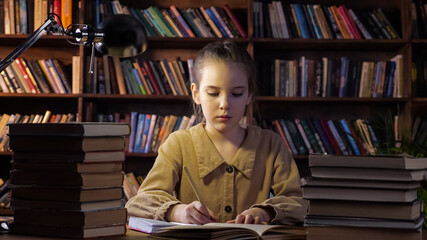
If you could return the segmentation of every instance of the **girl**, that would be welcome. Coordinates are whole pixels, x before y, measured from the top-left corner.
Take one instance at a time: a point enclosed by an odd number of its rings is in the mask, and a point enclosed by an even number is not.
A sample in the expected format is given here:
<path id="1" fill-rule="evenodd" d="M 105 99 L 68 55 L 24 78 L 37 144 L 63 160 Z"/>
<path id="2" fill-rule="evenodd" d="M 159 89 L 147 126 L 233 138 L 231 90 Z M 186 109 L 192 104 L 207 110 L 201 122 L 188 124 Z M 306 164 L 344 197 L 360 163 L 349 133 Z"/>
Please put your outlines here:
<path id="1" fill-rule="evenodd" d="M 191 85 L 192 97 L 199 111 L 203 113 L 204 121 L 188 130 L 182 130 L 172 133 L 160 148 L 154 165 L 139 190 L 137 195 L 129 200 L 126 205 L 129 215 L 168 221 L 198 224 L 213 222 L 245 223 L 294 224 L 303 222 L 306 211 L 306 202 L 302 199 L 299 174 L 291 154 L 287 150 L 280 136 L 271 131 L 252 126 L 243 127 L 239 123 L 253 99 L 255 88 L 255 73 L 252 60 L 248 53 L 231 42 L 218 42 L 209 44 L 200 51 L 194 66 L 195 80 Z M 194 188 L 184 169 L 185 165 L 194 182 Z"/>

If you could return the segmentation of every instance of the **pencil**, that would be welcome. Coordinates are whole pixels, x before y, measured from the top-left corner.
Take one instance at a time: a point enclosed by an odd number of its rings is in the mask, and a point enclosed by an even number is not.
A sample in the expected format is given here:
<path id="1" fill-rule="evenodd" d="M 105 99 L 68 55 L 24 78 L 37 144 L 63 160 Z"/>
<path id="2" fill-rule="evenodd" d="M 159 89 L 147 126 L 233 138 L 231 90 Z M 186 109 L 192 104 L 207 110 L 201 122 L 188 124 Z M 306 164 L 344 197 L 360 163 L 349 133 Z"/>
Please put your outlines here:
<path id="1" fill-rule="evenodd" d="M 189 171 L 186 166 L 183 166 L 184 171 L 188 178 L 190 182 L 191 187 L 192 187 L 195 194 L 198 200 L 198 201 L 202 202 L 201 199 L 200 194 L 196 187 L 191 175 L 190 175 Z"/>

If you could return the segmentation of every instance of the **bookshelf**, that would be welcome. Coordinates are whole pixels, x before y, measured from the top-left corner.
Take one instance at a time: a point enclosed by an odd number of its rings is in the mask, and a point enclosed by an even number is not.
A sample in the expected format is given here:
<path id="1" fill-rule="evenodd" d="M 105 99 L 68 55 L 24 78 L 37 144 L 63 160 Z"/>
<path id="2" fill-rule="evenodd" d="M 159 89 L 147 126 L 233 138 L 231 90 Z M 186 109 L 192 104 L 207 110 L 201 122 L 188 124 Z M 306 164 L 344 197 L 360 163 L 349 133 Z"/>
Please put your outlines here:
<path id="1" fill-rule="evenodd" d="M 424 108 L 427 102 L 423 97 L 413 97 L 411 82 L 411 59 L 425 56 L 426 40 L 412 38 L 410 4 L 410 0 L 383 0 L 373 1 L 369 0 L 353 1 L 324 0 L 310 1 L 306 0 L 286 1 L 286 4 L 299 3 L 303 4 L 344 5 L 349 8 L 360 10 L 381 8 L 400 35 L 399 39 L 295 39 L 257 38 L 254 34 L 253 0 L 209 0 L 205 1 L 179 0 L 151 0 L 145 1 L 127 0 L 120 3 L 130 6 L 143 9 L 153 6 L 166 9 L 175 4 L 178 9 L 217 6 L 221 7 L 228 4 L 248 34 L 248 38 L 234 38 L 230 39 L 247 49 L 257 63 L 277 58 L 286 59 L 296 59 L 301 56 L 312 58 L 329 57 L 329 58 L 345 56 L 352 59 L 364 61 L 386 61 L 400 53 L 403 58 L 403 86 L 401 98 L 318 97 L 277 97 L 262 95 L 255 98 L 262 119 L 271 120 L 281 118 L 315 118 L 322 119 L 359 118 L 368 119 L 378 117 L 378 112 L 390 111 L 395 115 L 399 108 L 405 115 L 418 114 L 425 114 Z M 187 96 L 179 96 L 99 94 L 88 93 L 85 89 L 85 84 L 88 80 L 86 74 L 87 57 L 89 53 L 89 49 L 71 45 L 61 38 L 53 36 L 45 36 L 21 57 L 28 58 L 56 58 L 62 61 L 68 70 L 71 71 L 71 56 L 81 56 L 80 89 L 77 94 L 14 94 L 0 93 L 0 108 L 5 112 L 42 113 L 46 110 L 77 113 L 76 119 L 82 121 L 91 119 L 96 120 L 96 113 L 112 114 L 116 113 L 127 114 L 133 111 L 146 113 L 186 115 L 191 114 L 191 98 Z M 149 37 L 148 51 L 137 58 L 146 60 L 157 59 L 174 60 L 178 55 L 184 60 L 194 58 L 199 50 L 208 43 L 220 39 L 210 38 Z M 128 153 L 124 171 L 132 171 L 139 175 L 145 175 L 156 157 L 156 153 Z M 10 35 L 0 34 L 0 57 L 4 57 L 9 52 L 22 40 L 29 35 Z M 88 23 L 93 21 L 94 1 L 80 0 L 79 22 Z M 309 175 L 306 155 L 296 155 L 295 159 L 303 176 Z M 9 166 L 10 153 L 0 153 L 1 169 Z M 260 77 L 260 84 L 268 80 Z"/>

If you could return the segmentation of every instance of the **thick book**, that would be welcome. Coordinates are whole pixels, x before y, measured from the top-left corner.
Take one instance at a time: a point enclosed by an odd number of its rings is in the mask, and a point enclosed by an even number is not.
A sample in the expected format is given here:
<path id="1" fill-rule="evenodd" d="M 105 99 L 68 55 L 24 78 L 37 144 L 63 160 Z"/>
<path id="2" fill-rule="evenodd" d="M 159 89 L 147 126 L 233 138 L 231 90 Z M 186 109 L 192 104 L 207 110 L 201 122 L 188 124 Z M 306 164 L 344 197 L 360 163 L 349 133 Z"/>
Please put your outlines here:
<path id="1" fill-rule="evenodd" d="M 10 131 L 9 135 L 13 136 L 18 135 L 32 136 L 36 135 L 45 136 L 83 136 L 87 137 L 108 136 L 125 136 L 129 134 L 130 130 L 129 125 L 125 123 L 97 122 L 79 122 L 77 123 L 59 123 L 37 124 L 10 124 L 9 127 Z"/>
<path id="2" fill-rule="evenodd" d="M 11 184 L 16 185 L 36 185 L 41 186 L 64 187 L 100 188 L 105 187 L 117 187 L 122 186 L 123 180 L 123 176 L 122 172 L 100 173 L 87 173 L 53 172 L 27 171 L 13 170 L 11 172 Z"/>
<path id="3" fill-rule="evenodd" d="M 15 152 L 53 152 L 57 153 L 64 152 L 79 152 L 102 151 L 107 151 L 124 150 L 124 137 L 75 137 L 53 136 L 28 136 L 10 135 L 10 148 Z"/>
<path id="4" fill-rule="evenodd" d="M 302 185 L 305 186 L 333 187 L 346 187 L 369 188 L 393 189 L 407 190 L 414 189 L 420 187 L 421 183 L 418 181 L 411 181 L 407 182 L 403 181 L 386 181 L 374 180 L 352 179 L 345 179 L 323 178 L 318 178 L 308 177 L 302 179 Z"/>
<path id="5" fill-rule="evenodd" d="M 420 229 L 423 223 L 424 215 L 418 218 L 413 220 L 396 220 L 388 219 L 372 218 L 374 219 L 366 218 L 337 217 L 317 216 L 307 216 L 305 219 L 305 225 L 308 226 L 330 225 L 335 226 L 365 227 L 380 227 L 384 228 L 405 229 L 414 229 L 412 230 Z"/>
<path id="6" fill-rule="evenodd" d="M 114 172 L 121 171 L 123 166 L 122 162 L 117 162 L 95 163 L 74 163 L 70 162 L 66 163 L 60 162 L 41 162 L 29 161 L 31 162 L 12 160 L 12 168 L 15 170 L 33 171 L 48 172 L 52 171 L 55 172 L 64 172 L 85 173 L 89 173 Z"/>
<path id="7" fill-rule="evenodd" d="M 123 198 L 122 186 L 106 188 L 82 188 L 78 187 L 74 188 L 48 187 L 37 186 L 23 185 L 12 185 L 11 188 L 13 197 L 21 200 L 46 201 L 77 202 L 91 202 L 100 201 L 117 200 Z"/>
<path id="8" fill-rule="evenodd" d="M 357 227 L 335 226 L 308 226 L 307 229 L 307 240 L 343 240 L 341 239 L 350 240 L 370 239 L 381 240 L 422 240 L 422 231 L 417 230 L 397 229 L 387 228 L 365 227 Z"/>
<path id="9" fill-rule="evenodd" d="M 407 220 L 417 219 L 421 216 L 422 210 L 422 202 L 417 200 L 409 203 L 391 202 L 376 202 L 360 201 L 332 200 L 310 199 L 310 207 L 308 211 L 308 215 L 350 217 L 394 219 Z"/>
<path id="10" fill-rule="evenodd" d="M 387 202 L 411 202 L 417 199 L 417 189 L 402 190 L 396 189 L 365 188 L 351 187 L 330 187 L 326 186 L 322 187 L 318 186 L 303 186 L 303 197 L 307 199 L 322 199 L 345 200 L 370 201 Z"/>
<path id="11" fill-rule="evenodd" d="M 403 169 L 427 169 L 427 158 L 423 158 L 406 156 L 343 156 L 321 155 L 309 155 L 309 167 L 323 166 L 346 167 L 384 168 Z"/>
<path id="12" fill-rule="evenodd" d="M 64 163 L 69 162 L 84 163 L 107 162 L 123 162 L 125 159 L 125 153 L 122 151 L 101 151 L 85 152 L 81 152 L 73 153 L 64 151 L 64 152 L 18 152 L 14 152 L 13 159 L 18 161 L 33 162 L 55 162 L 57 163 L 62 162 Z"/>
<path id="13" fill-rule="evenodd" d="M 103 237 L 120 235 L 124 235 L 126 232 L 126 228 L 125 224 L 112 225 L 108 226 L 92 227 L 72 226 L 74 227 L 66 226 L 45 226 L 29 224 L 14 223 L 14 233 L 18 234 L 33 235 L 38 235 L 56 237 L 79 238 L 88 238 Z"/>
<path id="14" fill-rule="evenodd" d="M 126 215 L 127 213 L 125 208 L 119 208 L 117 209 L 112 209 L 96 211 L 56 211 L 50 210 L 16 209 L 14 211 L 14 222 L 20 224 L 32 224 L 36 223 L 42 225 L 58 226 L 91 227 L 111 225 L 126 224 Z"/>
<path id="15" fill-rule="evenodd" d="M 275 225 L 243 224 L 213 223 L 209 223 L 204 225 L 186 224 L 170 222 L 165 222 L 156 220 L 134 217 L 130 217 L 129 224 L 129 228 L 139 231 L 146 232 L 152 232 L 151 237 L 166 239 L 179 239 L 191 236 L 191 238 L 198 239 L 268 239 L 306 239 L 306 232 L 305 228 L 297 226 Z"/>
<path id="16" fill-rule="evenodd" d="M 13 198 L 11 200 L 11 205 L 10 205 L 12 209 L 38 209 L 42 210 L 45 209 L 56 210 L 79 211 L 97 211 L 109 209 L 115 209 L 124 207 L 124 203 L 123 199 L 110 200 L 104 201 L 82 202 L 70 202 L 62 201 L 40 200 L 32 200 Z"/>
<path id="17" fill-rule="evenodd" d="M 396 169 L 374 168 L 338 167 L 322 167 L 311 167 L 310 169 L 313 177 L 326 178 L 332 178 L 355 179 L 382 180 L 395 181 L 420 181 L 426 178 L 426 170 L 414 170 Z"/>

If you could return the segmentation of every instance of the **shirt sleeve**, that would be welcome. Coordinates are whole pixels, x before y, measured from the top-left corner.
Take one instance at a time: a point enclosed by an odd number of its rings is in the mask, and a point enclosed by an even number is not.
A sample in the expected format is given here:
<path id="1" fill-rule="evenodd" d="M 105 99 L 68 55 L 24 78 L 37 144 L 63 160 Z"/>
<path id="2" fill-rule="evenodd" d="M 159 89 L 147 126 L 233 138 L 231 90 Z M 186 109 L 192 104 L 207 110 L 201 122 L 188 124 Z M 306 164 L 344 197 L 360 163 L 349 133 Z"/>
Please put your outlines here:
<path id="1" fill-rule="evenodd" d="M 137 195 L 128 200 L 126 207 L 129 215 L 160 220 L 165 220 L 165 215 L 168 209 L 172 206 L 181 203 L 178 199 L 174 197 L 174 191 L 176 184 L 178 184 L 181 174 L 181 156 L 179 147 L 175 134 L 171 134 L 159 149 L 158 155 L 152 168 L 138 191 Z"/>
<path id="2" fill-rule="evenodd" d="M 259 204 L 255 204 L 251 207 L 270 207 L 274 209 L 276 215 L 272 222 L 276 224 L 291 225 L 304 223 L 303 222 L 307 212 L 308 201 L 302 198 L 302 192 L 300 178 L 297 166 L 296 165 L 290 152 L 286 148 L 282 142 L 276 142 L 276 144 L 278 153 L 273 161 L 274 166 L 273 167 L 274 170 L 272 178 L 272 184 L 271 188 L 275 197 L 270 198 Z"/>

